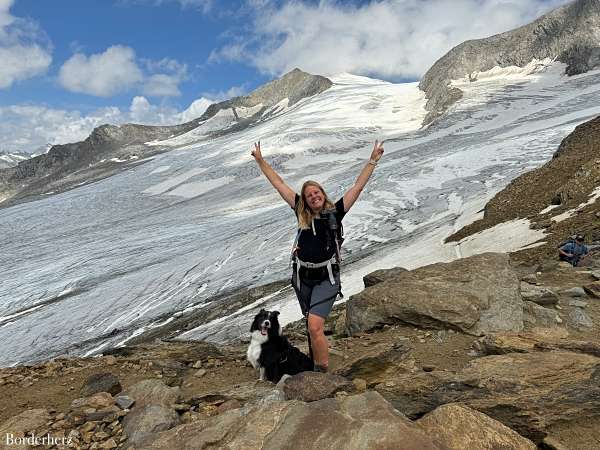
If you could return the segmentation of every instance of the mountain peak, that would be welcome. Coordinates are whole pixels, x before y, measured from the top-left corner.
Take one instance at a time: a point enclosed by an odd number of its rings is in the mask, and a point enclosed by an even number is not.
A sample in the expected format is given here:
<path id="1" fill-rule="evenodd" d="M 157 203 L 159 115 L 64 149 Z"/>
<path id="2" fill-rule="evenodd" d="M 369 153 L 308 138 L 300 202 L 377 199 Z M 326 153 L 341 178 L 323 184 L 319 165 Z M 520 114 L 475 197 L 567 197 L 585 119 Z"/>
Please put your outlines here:
<path id="1" fill-rule="evenodd" d="M 531 23 L 509 31 L 486 38 L 466 41 L 452 49 L 435 63 L 423 77 L 419 86 L 425 92 L 428 99 L 427 108 L 430 112 L 424 123 L 431 122 L 462 96 L 462 92 L 458 89 L 449 87 L 450 82 L 476 72 L 486 71 L 496 67 L 518 66 L 523 67 L 535 59 L 542 60 L 546 58 L 556 59 L 567 64 L 567 74 L 572 75 L 585 72 L 600 64 L 600 0 L 577 0 L 553 10 Z"/>

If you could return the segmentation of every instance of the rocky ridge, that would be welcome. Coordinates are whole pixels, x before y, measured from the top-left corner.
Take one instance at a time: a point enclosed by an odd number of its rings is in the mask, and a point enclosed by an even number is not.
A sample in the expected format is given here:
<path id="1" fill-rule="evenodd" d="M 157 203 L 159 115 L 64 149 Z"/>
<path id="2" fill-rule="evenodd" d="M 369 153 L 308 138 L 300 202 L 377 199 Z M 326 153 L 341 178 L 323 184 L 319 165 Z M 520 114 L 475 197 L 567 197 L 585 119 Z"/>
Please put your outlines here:
<path id="1" fill-rule="evenodd" d="M 203 140 L 224 134 L 240 131 L 257 122 L 268 118 L 280 110 L 274 107 L 288 98 L 287 106 L 293 105 L 302 99 L 319 93 L 329 88 L 332 84 L 330 80 L 294 69 L 279 79 L 268 83 L 249 94 L 211 105 L 201 117 L 180 125 L 166 126 L 149 126 L 133 124 L 125 124 L 120 126 L 103 125 L 94 129 L 88 138 L 80 142 L 54 146 L 46 153 L 21 162 L 16 166 L 0 170 L 0 206 L 5 207 L 23 201 L 35 200 L 41 196 L 57 193 L 113 175 L 153 155 L 167 151 L 174 147 L 157 143 L 186 133 L 199 127 L 220 113 L 229 112 L 232 117 L 231 121 L 203 135 Z M 251 110 L 251 114 L 243 116 L 237 112 L 241 109 Z M 146 145 L 153 140 L 153 145 Z"/>
<path id="2" fill-rule="evenodd" d="M 470 40 L 460 44 L 452 49 L 435 63 L 425 74 L 419 84 L 420 89 L 424 91 L 428 100 L 426 108 L 429 112 L 423 123 L 428 124 L 443 113 L 447 108 L 462 97 L 460 89 L 450 86 L 450 81 L 466 77 L 475 82 L 478 74 L 496 67 L 525 66 L 535 59 L 540 60 L 550 58 L 567 64 L 566 73 L 572 75 L 586 72 L 600 64 L 600 0 L 576 0 L 546 14 L 529 24 L 510 31 L 482 39 Z"/>

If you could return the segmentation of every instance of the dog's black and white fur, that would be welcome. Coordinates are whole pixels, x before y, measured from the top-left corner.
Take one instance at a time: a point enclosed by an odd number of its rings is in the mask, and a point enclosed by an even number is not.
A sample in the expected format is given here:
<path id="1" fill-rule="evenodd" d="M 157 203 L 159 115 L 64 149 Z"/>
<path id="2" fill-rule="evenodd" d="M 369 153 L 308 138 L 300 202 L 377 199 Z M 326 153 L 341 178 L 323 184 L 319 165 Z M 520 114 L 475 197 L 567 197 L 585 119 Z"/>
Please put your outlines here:
<path id="1" fill-rule="evenodd" d="M 266 380 L 277 383 L 284 374 L 293 375 L 305 371 L 312 371 L 314 367 L 313 361 L 298 349 L 290 344 L 282 334 L 282 330 L 278 321 L 279 312 L 262 310 L 255 317 L 251 327 L 251 340 L 247 353 L 247 358 L 254 368 L 259 370 L 261 380 Z"/>

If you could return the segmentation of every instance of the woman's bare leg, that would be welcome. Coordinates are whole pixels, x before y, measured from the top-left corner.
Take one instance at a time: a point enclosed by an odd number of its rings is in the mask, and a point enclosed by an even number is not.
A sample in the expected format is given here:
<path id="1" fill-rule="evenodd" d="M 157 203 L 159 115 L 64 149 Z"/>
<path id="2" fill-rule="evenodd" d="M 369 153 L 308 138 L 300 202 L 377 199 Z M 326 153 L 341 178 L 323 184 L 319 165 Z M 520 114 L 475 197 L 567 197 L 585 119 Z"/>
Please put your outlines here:
<path id="1" fill-rule="evenodd" d="M 308 329 L 310 337 L 314 363 L 323 367 L 328 368 L 328 342 L 324 332 L 324 327 L 325 319 L 317 315 L 311 314 L 309 312 L 308 319 Z"/>

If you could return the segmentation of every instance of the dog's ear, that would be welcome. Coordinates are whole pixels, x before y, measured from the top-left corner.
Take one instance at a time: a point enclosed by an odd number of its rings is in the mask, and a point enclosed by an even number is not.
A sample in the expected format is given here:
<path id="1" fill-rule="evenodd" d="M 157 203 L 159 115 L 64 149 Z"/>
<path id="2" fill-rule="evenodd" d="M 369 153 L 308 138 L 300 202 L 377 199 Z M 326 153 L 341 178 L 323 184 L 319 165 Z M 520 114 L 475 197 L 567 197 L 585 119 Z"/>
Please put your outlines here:
<path id="1" fill-rule="evenodd" d="M 280 314 L 280 312 L 278 311 L 273 311 L 272 314 L 276 316 L 279 316 Z"/>

